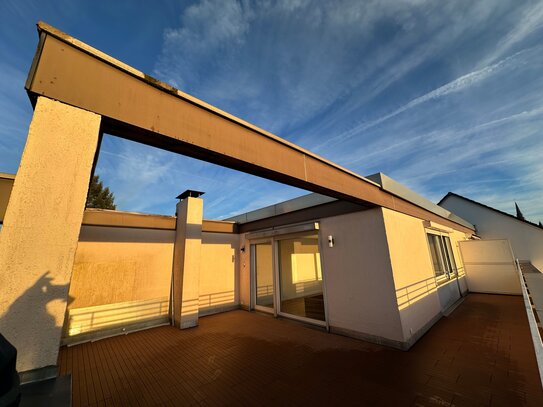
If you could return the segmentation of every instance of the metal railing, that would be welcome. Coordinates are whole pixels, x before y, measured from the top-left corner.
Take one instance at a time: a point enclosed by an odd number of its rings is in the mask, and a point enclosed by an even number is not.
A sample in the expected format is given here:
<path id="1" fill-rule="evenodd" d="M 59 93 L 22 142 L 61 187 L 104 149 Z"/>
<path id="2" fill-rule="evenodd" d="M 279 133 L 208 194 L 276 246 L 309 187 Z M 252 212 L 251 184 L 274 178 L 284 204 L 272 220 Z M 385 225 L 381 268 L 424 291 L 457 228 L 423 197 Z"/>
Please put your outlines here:
<path id="1" fill-rule="evenodd" d="M 529 289 L 518 259 L 516 259 L 515 262 L 525 306 L 534 347 L 535 354 L 540 376 L 541 382 L 543 386 L 543 341 L 540 329 L 537 320 L 537 316 L 534 310 L 535 306 L 532 301 Z"/>
<path id="2" fill-rule="evenodd" d="M 396 290 L 396 294 L 398 306 L 401 309 L 417 301 L 432 292 L 434 292 L 437 288 L 436 278 L 433 275 L 432 277 L 410 284 Z"/>
<path id="3" fill-rule="evenodd" d="M 452 282 L 464 277 L 465 273 L 463 267 L 459 267 L 450 276 L 446 273 L 440 276 L 433 276 L 410 284 L 400 288 L 396 289 L 396 296 L 399 309 L 402 309 L 416 302 L 431 293 L 436 291 L 441 286 Z"/>

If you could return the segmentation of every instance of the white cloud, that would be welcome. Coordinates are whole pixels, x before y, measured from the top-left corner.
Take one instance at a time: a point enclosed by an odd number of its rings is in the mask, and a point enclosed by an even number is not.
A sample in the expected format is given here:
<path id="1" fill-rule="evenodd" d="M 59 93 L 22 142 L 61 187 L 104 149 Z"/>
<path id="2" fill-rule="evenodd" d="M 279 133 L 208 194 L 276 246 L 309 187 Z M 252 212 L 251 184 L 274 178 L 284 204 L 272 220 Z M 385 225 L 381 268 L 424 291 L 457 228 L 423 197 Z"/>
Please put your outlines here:
<path id="1" fill-rule="evenodd" d="M 535 2 L 506 0 L 495 2 L 462 0 L 450 2 L 416 1 L 353 1 L 323 2 L 307 0 L 287 1 L 221 1 L 203 0 L 188 7 L 180 17 L 179 25 L 165 31 L 163 47 L 154 71 L 157 76 L 219 107 L 312 149 L 316 146 L 329 157 L 362 173 L 384 170 L 432 199 L 451 189 L 486 191 L 485 196 L 518 194 L 526 202 L 543 191 L 541 183 L 530 180 L 529 174 L 540 174 L 541 166 L 520 148 L 543 153 L 538 133 L 541 123 L 543 81 L 537 72 L 542 66 L 541 49 L 534 40 L 540 26 L 542 6 Z M 162 157 L 159 163 L 148 163 L 165 167 L 164 182 L 177 193 L 177 185 L 198 185 L 207 192 L 206 206 L 214 215 L 224 215 L 273 203 L 300 192 L 243 175 L 174 160 L 170 167 Z M 527 209 L 534 214 L 543 210 L 534 204 Z"/>
<path id="2" fill-rule="evenodd" d="M 535 32 L 543 28 L 543 2 L 539 1 L 534 2 L 529 2 L 522 10 L 521 15 L 516 23 L 512 28 L 498 43 L 487 57 L 479 63 L 483 65 L 489 64 L 501 57 L 512 48 L 520 43 Z"/>
<path id="3" fill-rule="evenodd" d="M 345 132 L 327 140 L 323 144 L 313 147 L 317 151 L 331 144 L 339 143 L 347 139 L 378 125 L 403 113 L 424 103 L 432 101 L 436 99 L 441 98 L 453 93 L 462 91 L 483 81 L 506 68 L 509 69 L 513 68 L 523 61 L 523 57 L 527 50 L 523 50 L 494 64 L 485 67 L 476 71 L 471 72 L 460 77 L 423 95 L 415 98 L 402 106 L 387 114 L 378 118 L 354 127 Z"/>

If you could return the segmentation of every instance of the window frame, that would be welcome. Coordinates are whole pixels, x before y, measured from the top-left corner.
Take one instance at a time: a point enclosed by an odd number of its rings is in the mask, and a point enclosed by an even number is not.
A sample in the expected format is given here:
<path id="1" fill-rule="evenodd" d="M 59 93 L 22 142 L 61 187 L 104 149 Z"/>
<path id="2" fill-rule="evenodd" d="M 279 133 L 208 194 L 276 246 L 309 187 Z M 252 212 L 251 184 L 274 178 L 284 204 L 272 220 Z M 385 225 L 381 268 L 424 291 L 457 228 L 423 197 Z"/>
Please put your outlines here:
<path id="1" fill-rule="evenodd" d="M 458 268 L 456 259 L 454 253 L 453 242 L 450 237 L 450 234 L 434 230 L 426 229 L 425 232 L 430 260 L 436 281 L 450 280 L 458 277 Z M 434 252 L 433 252 L 430 241 L 430 236 L 438 236 L 434 241 L 434 246 L 437 242 L 436 248 L 436 252 L 439 258 L 437 259 L 443 273 L 439 274 L 435 266 Z"/>

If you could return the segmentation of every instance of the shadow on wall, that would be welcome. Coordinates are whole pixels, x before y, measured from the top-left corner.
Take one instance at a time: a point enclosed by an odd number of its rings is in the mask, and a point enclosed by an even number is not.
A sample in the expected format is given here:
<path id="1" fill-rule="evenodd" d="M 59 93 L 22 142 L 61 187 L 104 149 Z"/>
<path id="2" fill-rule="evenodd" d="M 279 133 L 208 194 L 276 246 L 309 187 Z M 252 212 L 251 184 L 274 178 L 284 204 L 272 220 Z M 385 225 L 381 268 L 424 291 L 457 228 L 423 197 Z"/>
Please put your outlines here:
<path id="1" fill-rule="evenodd" d="M 61 285 L 52 284 L 53 278 L 49 276 L 48 270 L 29 288 L 12 303 L 5 313 L 0 316 L 0 332 L 18 349 L 18 370 L 25 370 L 42 366 L 44 348 L 43 343 L 44 338 L 48 340 L 60 339 L 61 326 L 57 325 L 55 317 L 47 311 L 47 306 L 50 302 L 58 300 L 71 302 L 72 298 L 68 298 L 68 292 L 69 284 Z M 58 334 L 54 336 L 56 330 Z"/>

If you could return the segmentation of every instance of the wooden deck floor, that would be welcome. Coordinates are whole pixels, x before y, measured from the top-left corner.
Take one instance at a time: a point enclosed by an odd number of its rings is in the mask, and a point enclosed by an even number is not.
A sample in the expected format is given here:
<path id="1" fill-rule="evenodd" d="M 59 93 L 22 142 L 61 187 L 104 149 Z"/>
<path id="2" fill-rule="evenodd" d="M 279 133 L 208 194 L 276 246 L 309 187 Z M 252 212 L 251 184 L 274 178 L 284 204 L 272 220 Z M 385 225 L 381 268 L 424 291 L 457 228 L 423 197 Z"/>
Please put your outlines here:
<path id="1" fill-rule="evenodd" d="M 277 320 L 267 316 L 243 311 L 237 311 L 201 318 L 199 327 L 183 331 L 170 327 L 160 327 L 127 335 L 61 349 L 59 360 L 61 374 L 71 373 L 73 377 L 73 406 L 124 405 L 136 406 L 159 405 L 186 406 L 197 405 L 232 406 L 293 405 L 450 406 L 543 406 L 543 395 L 521 297 L 470 294 L 462 305 L 449 317 L 442 319 L 407 353 L 327 333 L 286 320 Z"/>

